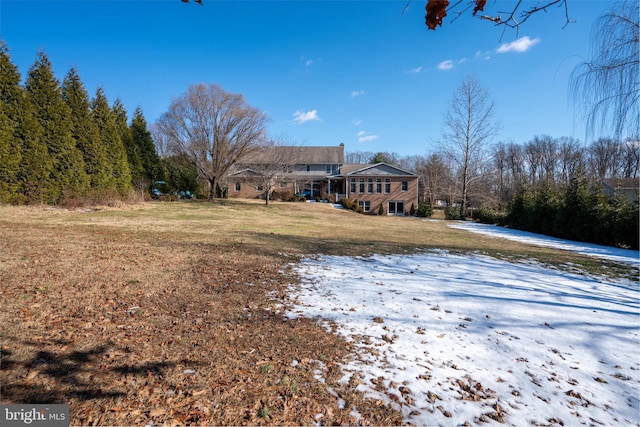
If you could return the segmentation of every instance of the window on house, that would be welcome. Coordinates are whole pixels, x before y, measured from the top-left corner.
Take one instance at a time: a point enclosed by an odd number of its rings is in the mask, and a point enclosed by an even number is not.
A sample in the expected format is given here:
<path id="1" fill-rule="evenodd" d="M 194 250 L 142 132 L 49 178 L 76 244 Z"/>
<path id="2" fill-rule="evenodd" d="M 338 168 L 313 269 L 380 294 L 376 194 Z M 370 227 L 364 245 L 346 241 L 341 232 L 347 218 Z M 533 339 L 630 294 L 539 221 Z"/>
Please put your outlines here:
<path id="1" fill-rule="evenodd" d="M 404 209 L 404 202 L 400 201 L 391 201 L 389 202 L 388 203 L 388 214 L 393 215 L 403 215 L 405 214 Z"/>
<path id="2" fill-rule="evenodd" d="M 351 178 L 350 183 L 350 193 L 355 193 L 356 191 L 356 180 L 355 178 Z"/>
<path id="3" fill-rule="evenodd" d="M 331 165 L 329 164 L 327 164 L 325 168 L 326 173 L 329 174 L 331 173 Z"/>
<path id="4" fill-rule="evenodd" d="M 381 178 L 377 178 L 376 181 L 376 193 L 382 193 L 382 180 Z"/>
<path id="5" fill-rule="evenodd" d="M 385 193 L 390 193 L 391 191 L 391 185 L 390 178 L 385 178 Z"/>
<path id="6" fill-rule="evenodd" d="M 263 186 L 261 185 L 259 185 L 256 187 L 257 191 L 261 192 L 264 191 Z"/>
<path id="7" fill-rule="evenodd" d="M 280 188 L 285 188 L 287 187 L 287 183 L 286 182 L 282 182 L 279 184 Z"/>
<path id="8" fill-rule="evenodd" d="M 368 193 L 373 193 L 374 186 L 373 183 L 373 178 L 369 178 L 368 181 Z"/>
<path id="9" fill-rule="evenodd" d="M 364 193 L 365 191 L 365 182 L 364 178 L 360 178 L 359 187 L 359 191 L 360 193 Z"/>
<path id="10" fill-rule="evenodd" d="M 358 203 L 361 208 L 362 208 L 364 212 L 370 212 L 370 201 L 359 201 Z"/>
<path id="11" fill-rule="evenodd" d="M 401 187 L 402 191 L 408 191 L 408 181 L 404 180 L 401 183 Z"/>
<path id="12" fill-rule="evenodd" d="M 310 170 L 310 165 L 306 165 L 306 171 L 309 172 Z"/>
<path id="13" fill-rule="evenodd" d="M 241 191 L 241 183 L 239 182 L 235 182 L 234 187 L 234 191 L 238 192 Z"/>

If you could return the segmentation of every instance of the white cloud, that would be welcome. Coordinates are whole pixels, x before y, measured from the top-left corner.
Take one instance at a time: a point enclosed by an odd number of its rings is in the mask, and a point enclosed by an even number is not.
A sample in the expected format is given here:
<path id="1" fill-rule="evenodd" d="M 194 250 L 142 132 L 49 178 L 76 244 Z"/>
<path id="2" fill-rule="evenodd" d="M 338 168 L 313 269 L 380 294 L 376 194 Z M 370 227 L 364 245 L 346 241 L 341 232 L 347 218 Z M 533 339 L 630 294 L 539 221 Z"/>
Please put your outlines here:
<path id="1" fill-rule="evenodd" d="M 352 122 L 354 126 L 359 126 L 362 122 L 362 120 L 358 118 L 357 118 L 352 121 Z"/>
<path id="2" fill-rule="evenodd" d="M 364 95 L 367 93 L 363 90 L 358 90 L 360 91 L 352 91 L 350 94 L 351 98 L 353 98 Z"/>
<path id="3" fill-rule="evenodd" d="M 303 55 L 303 56 L 300 57 L 300 64 L 303 66 L 308 68 L 314 65 L 314 66 L 321 62 L 323 60 L 320 58 L 310 58 Z"/>
<path id="4" fill-rule="evenodd" d="M 475 59 L 486 60 L 487 60 L 491 59 L 490 52 L 491 51 L 476 51 L 476 52 L 474 56 Z"/>
<path id="5" fill-rule="evenodd" d="M 321 121 L 320 117 L 318 115 L 317 110 L 313 110 L 306 112 L 299 110 L 298 110 L 293 114 L 294 117 L 294 121 L 299 124 L 301 124 L 310 121 Z"/>
<path id="6" fill-rule="evenodd" d="M 454 68 L 454 64 L 452 60 L 446 60 L 441 62 L 440 62 L 437 67 L 439 70 L 446 71 L 451 69 Z"/>
<path id="7" fill-rule="evenodd" d="M 531 39 L 527 36 L 521 38 L 510 43 L 503 44 L 495 50 L 498 53 L 503 53 L 514 52 L 521 53 L 527 51 L 537 44 L 540 40 L 539 38 Z"/>
<path id="8" fill-rule="evenodd" d="M 412 74 L 418 74 L 424 71 L 426 69 L 422 66 L 418 66 L 420 67 L 417 67 L 408 71 L 407 73 Z"/>
<path id="9" fill-rule="evenodd" d="M 378 135 L 366 135 L 366 133 L 365 131 L 361 131 L 357 133 L 359 143 L 360 142 L 366 142 L 376 140 L 378 137 Z"/>

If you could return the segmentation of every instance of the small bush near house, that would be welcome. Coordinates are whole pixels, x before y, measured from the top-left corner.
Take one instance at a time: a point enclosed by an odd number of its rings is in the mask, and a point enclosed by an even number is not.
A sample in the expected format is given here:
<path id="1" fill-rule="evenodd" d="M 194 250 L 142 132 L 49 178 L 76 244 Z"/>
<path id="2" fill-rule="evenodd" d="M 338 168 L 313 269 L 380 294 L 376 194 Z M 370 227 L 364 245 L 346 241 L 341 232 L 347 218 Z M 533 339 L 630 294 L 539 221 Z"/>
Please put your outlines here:
<path id="1" fill-rule="evenodd" d="M 412 203 L 412 204 L 409 211 L 409 215 L 411 216 L 415 216 L 416 214 L 416 209 L 415 204 Z"/>
<path id="2" fill-rule="evenodd" d="M 418 207 L 415 213 L 416 217 L 426 218 L 431 217 L 433 213 L 433 207 L 429 204 L 423 203 L 419 203 Z"/>
<path id="3" fill-rule="evenodd" d="M 360 213 L 364 213 L 363 209 L 359 206 L 358 201 L 357 199 L 353 200 L 352 200 L 345 198 L 341 198 L 340 200 L 340 204 L 346 209 L 352 210 L 355 212 Z"/>
<path id="4" fill-rule="evenodd" d="M 386 212 L 383 204 L 381 203 L 379 206 L 378 211 L 378 215 L 380 215 L 381 216 L 386 214 Z"/>
<path id="5" fill-rule="evenodd" d="M 454 206 L 452 207 L 447 207 L 444 209 L 445 219 L 448 220 L 459 220 L 464 219 L 464 217 L 461 213 L 459 207 Z"/>

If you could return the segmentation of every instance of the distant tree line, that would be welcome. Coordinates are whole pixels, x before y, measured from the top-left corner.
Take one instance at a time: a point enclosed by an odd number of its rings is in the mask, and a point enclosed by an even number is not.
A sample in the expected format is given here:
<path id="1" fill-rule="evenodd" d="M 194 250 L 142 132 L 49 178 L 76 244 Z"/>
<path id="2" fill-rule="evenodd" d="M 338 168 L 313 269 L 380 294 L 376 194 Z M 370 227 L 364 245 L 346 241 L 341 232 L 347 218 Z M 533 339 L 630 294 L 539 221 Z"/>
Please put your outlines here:
<path id="1" fill-rule="evenodd" d="M 420 201 L 432 206 L 444 208 L 448 218 L 457 219 L 472 216 L 480 220 L 559 237 L 610 245 L 638 248 L 638 202 L 623 195 L 607 196 L 602 190 L 602 179 L 609 178 L 637 179 L 640 175 L 640 141 L 633 139 L 622 141 L 611 138 L 600 138 L 587 145 L 573 138 L 541 135 L 521 144 L 510 142 L 499 142 L 486 148 L 482 162 L 475 163 L 473 173 L 476 178 L 468 188 L 469 209 L 464 212 L 459 210 L 462 198 L 462 171 L 446 152 L 438 151 L 425 155 L 400 156 L 396 153 L 353 152 L 345 154 L 345 162 L 362 163 L 374 163 L 384 161 L 418 174 Z"/>
<path id="2" fill-rule="evenodd" d="M 45 53 L 39 52 L 22 85 L 18 69 L 11 61 L 6 43 L 0 41 L 0 202 L 17 204 L 98 203 L 108 200 L 127 198 L 136 193 L 145 194 L 154 180 L 171 179 L 184 181 L 192 173 L 180 158 L 163 160 L 159 157 L 142 111 L 138 106 L 130 121 L 122 102 L 117 98 L 110 106 L 103 88 L 98 88 L 93 98 L 89 97 L 76 69 L 71 68 L 61 83 L 54 75 L 50 61 Z M 185 186 L 194 184 L 183 182 Z"/>

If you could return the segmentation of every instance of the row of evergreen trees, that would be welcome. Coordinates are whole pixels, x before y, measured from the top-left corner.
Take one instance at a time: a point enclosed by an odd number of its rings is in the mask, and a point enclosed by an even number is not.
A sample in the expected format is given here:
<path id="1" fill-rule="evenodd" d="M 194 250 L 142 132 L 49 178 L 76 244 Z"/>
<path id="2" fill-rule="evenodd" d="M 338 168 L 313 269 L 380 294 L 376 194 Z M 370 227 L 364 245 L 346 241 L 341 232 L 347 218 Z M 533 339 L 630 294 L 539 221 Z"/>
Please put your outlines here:
<path id="1" fill-rule="evenodd" d="M 566 239 L 634 249 L 639 249 L 640 244 L 639 217 L 638 201 L 629 200 L 622 192 L 613 197 L 606 196 L 598 185 L 590 184 L 584 175 L 573 176 L 567 188 L 559 189 L 549 184 L 542 185 L 535 188 L 525 186 L 519 190 L 507 211 L 499 211 L 483 208 L 473 213 L 474 218 L 484 222 L 498 224 L 532 232 Z"/>
<path id="2" fill-rule="evenodd" d="M 90 98 L 76 70 L 71 68 L 61 84 L 56 78 L 46 53 L 41 52 L 29 70 L 23 86 L 18 69 L 11 61 L 7 46 L 0 40 L 0 203 L 56 203 L 93 196 L 110 195 L 128 196 L 134 188 L 143 189 L 162 175 L 161 163 L 141 109 L 136 109 L 129 124 L 128 113 L 118 99 L 110 106 L 103 89 L 98 87 L 94 97 Z"/>

